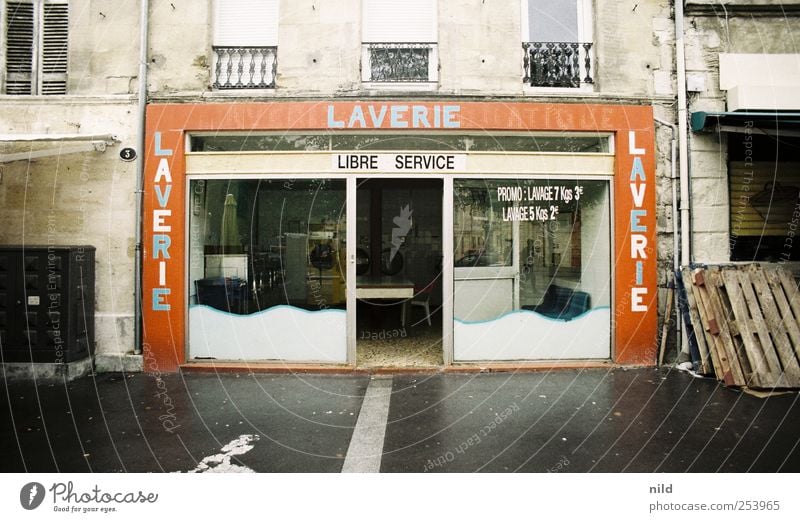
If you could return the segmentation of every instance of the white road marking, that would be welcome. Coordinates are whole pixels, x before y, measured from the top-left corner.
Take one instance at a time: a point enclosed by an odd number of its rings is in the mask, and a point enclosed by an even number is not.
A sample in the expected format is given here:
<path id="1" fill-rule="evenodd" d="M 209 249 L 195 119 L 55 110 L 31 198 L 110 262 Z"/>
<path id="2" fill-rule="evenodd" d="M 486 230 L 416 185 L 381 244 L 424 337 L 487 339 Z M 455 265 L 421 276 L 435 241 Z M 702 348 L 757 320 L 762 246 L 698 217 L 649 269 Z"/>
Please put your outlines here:
<path id="1" fill-rule="evenodd" d="M 378 473 L 380 468 L 392 389 L 392 378 L 388 377 L 372 378 L 367 388 L 354 431 L 345 459 L 342 470 L 343 473 Z"/>
<path id="2" fill-rule="evenodd" d="M 221 448 L 222 453 L 206 457 L 192 470 L 188 473 L 254 473 L 254 471 L 248 467 L 231 463 L 231 458 L 248 452 L 255 447 L 251 443 L 259 440 L 259 436 L 255 435 L 245 434 L 240 436 Z"/>

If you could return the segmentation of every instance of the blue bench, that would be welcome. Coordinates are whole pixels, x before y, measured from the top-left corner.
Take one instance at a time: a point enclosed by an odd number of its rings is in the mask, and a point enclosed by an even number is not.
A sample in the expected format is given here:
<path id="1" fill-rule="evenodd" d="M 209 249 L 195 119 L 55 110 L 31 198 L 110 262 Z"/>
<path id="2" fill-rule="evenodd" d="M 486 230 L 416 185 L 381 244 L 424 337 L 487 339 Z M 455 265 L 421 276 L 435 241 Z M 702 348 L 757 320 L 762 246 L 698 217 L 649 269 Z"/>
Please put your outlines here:
<path id="1" fill-rule="evenodd" d="M 219 277 L 217 278 L 208 278 L 196 280 L 195 283 L 198 304 L 206 305 L 212 308 L 230 313 L 238 314 L 242 314 L 246 313 L 247 294 L 247 281 L 239 278 L 227 278 Z"/>
<path id="2" fill-rule="evenodd" d="M 547 289 L 541 303 L 537 305 L 526 305 L 521 308 L 534 311 L 542 315 L 552 318 L 563 320 L 570 320 L 584 313 L 590 309 L 591 305 L 590 295 L 585 292 L 573 290 L 569 288 L 554 285 L 550 285 Z"/>

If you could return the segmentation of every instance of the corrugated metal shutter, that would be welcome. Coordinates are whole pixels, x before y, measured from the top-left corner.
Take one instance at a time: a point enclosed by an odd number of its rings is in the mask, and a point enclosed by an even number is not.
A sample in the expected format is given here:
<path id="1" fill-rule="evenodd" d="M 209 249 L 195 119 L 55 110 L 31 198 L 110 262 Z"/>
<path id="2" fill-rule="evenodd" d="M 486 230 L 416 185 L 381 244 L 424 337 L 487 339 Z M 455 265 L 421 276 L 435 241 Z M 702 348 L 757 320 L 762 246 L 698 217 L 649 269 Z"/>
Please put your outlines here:
<path id="1" fill-rule="evenodd" d="M 214 11 L 214 46 L 244 47 L 251 46 L 278 46 L 278 0 L 216 0 Z"/>
<path id="2" fill-rule="evenodd" d="M 5 55 L 6 67 L 5 88 L 6 94 L 19 95 L 33 94 L 33 67 L 35 34 L 34 27 L 34 5 L 29 2 L 6 2 L 6 46 Z"/>
<path id="3" fill-rule="evenodd" d="M 41 94 L 66 94 L 67 82 L 68 47 L 69 17 L 69 7 L 67 1 L 51 1 L 44 4 L 41 46 L 41 67 L 42 71 Z"/>
<path id="4" fill-rule="evenodd" d="M 363 0 L 363 43 L 374 43 L 381 42 L 390 43 L 437 43 L 437 0 Z"/>
<path id="5" fill-rule="evenodd" d="M 785 236 L 792 219 L 800 188 L 800 163 L 792 162 L 755 162 L 731 161 L 729 169 L 730 189 L 731 233 L 740 236 L 760 237 L 765 236 Z"/>

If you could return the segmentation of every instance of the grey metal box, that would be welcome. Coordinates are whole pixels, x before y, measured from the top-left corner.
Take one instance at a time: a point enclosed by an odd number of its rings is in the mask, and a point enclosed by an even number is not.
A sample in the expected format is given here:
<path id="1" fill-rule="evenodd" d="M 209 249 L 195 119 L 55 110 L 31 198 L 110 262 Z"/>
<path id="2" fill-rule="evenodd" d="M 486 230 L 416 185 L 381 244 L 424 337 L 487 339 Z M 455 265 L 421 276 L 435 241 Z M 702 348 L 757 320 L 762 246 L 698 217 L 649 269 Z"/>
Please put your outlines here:
<path id="1" fill-rule="evenodd" d="M 86 245 L 74 246 L 14 246 L 0 246 L 0 350 L 3 362 L 38 362 L 65 363 L 85 358 L 94 352 L 95 314 L 95 247 Z"/>

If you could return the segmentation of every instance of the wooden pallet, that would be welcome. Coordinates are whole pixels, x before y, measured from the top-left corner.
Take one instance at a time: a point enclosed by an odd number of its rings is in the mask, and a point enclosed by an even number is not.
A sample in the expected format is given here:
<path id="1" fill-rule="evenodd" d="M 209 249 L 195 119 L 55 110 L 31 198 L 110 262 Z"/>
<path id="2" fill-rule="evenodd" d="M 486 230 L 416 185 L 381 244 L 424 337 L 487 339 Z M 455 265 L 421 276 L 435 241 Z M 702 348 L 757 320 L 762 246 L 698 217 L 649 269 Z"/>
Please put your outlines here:
<path id="1" fill-rule="evenodd" d="M 800 294 L 791 273 L 779 266 L 750 264 L 731 266 L 713 266 L 692 270 L 685 268 L 682 272 L 692 326 L 696 336 L 701 358 L 701 372 L 708 374 L 714 373 L 718 379 L 730 385 L 758 388 L 800 388 Z"/>
<path id="2" fill-rule="evenodd" d="M 686 300 L 688 305 L 691 323 L 693 328 L 701 359 L 701 366 L 700 371 L 704 374 L 710 374 L 714 372 L 719 380 L 724 380 L 724 375 L 721 370 L 721 364 L 717 357 L 717 352 L 708 348 L 714 345 L 715 341 L 710 331 L 707 331 L 703 325 L 708 324 L 708 320 L 702 321 L 707 315 L 700 294 L 700 290 L 695 288 L 691 269 L 685 267 L 682 271 L 682 278 L 686 295 Z"/>

